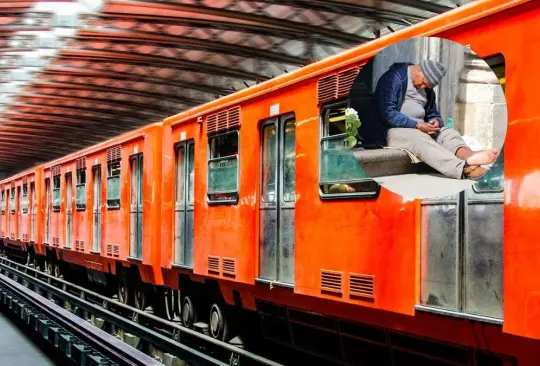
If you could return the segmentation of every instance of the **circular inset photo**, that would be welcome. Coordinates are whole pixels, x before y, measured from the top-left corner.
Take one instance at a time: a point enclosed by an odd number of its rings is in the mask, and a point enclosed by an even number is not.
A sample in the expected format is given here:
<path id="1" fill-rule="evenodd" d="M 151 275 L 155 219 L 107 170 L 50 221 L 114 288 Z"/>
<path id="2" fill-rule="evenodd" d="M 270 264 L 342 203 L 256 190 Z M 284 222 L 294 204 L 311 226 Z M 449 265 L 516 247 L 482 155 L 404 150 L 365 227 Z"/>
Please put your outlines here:
<path id="1" fill-rule="evenodd" d="M 345 120 L 349 143 L 360 166 L 367 176 L 392 192 L 411 198 L 432 198 L 452 195 L 465 190 L 486 177 L 491 167 L 502 159 L 501 150 L 504 144 L 507 126 L 507 110 L 503 84 L 490 64 L 497 61 L 481 58 L 472 50 L 458 43 L 437 37 L 419 37 L 402 41 L 385 48 L 364 65 L 355 79 L 349 94 Z"/>

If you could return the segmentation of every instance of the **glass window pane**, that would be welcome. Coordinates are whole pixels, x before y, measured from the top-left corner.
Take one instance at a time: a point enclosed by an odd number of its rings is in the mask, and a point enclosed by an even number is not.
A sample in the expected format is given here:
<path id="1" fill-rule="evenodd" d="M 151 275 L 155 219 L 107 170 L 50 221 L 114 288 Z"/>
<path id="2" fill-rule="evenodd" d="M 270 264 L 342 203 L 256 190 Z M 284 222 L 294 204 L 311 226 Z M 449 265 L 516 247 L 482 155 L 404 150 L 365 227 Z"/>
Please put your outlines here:
<path id="1" fill-rule="evenodd" d="M 195 144 L 191 143 L 188 148 L 188 204 L 193 206 L 194 202 L 194 145 Z"/>
<path id="2" fill-rule="evenodd" d="M 321 141 L 321 149 L 322 153 L 321 160 L 321 183 L 334 183 L 363 180 L 368 178 L 368 176 L 356 159 L 352 150 L 345 144 L 347 143 L 346 136 L 337 136 L 330 139 Z"/>
<path id="3" fill-rule="evenodd" d="M 276 176 L 277 166 L 276 162 L 277 158 L 277 138 L 276 127 L 273 123 L 272 125 L 268 125 L 263 128 L 262 157 L 262 200 L 267 203 L 276 202 Z"/>
<path id="4" fill-rule="evenodd" d="M 208 193 L 210 194 L 217 195 L 216 200 L 223 199 L 230 199 L 230 193 L 236 193 L 238 189 L 237 179 L 238 169 L 238 159 L 234 156 L 223 160 L 209 162 L 209 172 Z"/>
<path id="5" fill-rule="evenodd" d="M 137 159 L 132 159 L 131 162 L 131 202 L 132 204 L 136 204 L 138 202 L 137 198 L 138 194 L 138 178 L 137 163 Z"/>
<path id="6" fill-rule="evenodd" d="M 492 193 L 503 192 L 504 184 L 504 147 L 501 151 L 499 156 L 495 162 L 488 171 L 479 181 L 474 184 L 473 188 L 476 192 L 481 193 Z"/>
<path id="7" fill-rule="evenodd" d="M 294 119 L 286 122 L 284 126 L 284 135 L 283 168 L 283 200 L 286 202 L 295 202 L 295 165 L 296 161 L 295 130 L 295 123 Z"/>
<path id="8" fill-rule="evenodd" d="M 184 168 L 185 150 L 184 146 L 180 146 L 176 152 L 176 204 L 184 204 L 184 173 L 185 175 Z"/>
<path id="9" fill-rule="evenodd" d="M 210 201 L 232 201 L 236 199 L 238 190 L 238 133 L 234 132 L 219 136 L 212 137 L 210 143 L 210 153 L 211 157 L 208 166 L 208 195 Z"/>
<path id="10" fill-rule="evenodd" d="M 457 230 L 457 209 L 455 203 L 450 202 L 446 204 L 435 204 L 422 206 L 421 253 L 421 300 L 422 304 L 453 310 L 458 310 L 457 287 L 458 250 L 459 250 Z"/>

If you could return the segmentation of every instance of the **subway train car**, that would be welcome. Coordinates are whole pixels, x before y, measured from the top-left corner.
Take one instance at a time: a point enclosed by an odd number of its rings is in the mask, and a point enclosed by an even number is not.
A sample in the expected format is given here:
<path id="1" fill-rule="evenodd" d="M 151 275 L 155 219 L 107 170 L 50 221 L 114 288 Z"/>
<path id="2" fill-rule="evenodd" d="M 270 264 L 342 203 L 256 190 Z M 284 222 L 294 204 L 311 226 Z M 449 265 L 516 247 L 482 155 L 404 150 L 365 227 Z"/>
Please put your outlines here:
<path id="1" fill-rule="evenodd" d="M 8 255 L 28 259 L 54 275 L 76 278 L 77 272 L 117 294 L 119 301 L 135 304 L 141 310 L 151 305 L 166 319 L 179 315 L 185 326 L 207 330 L 212 337 L 227 341 L 243 330 L 238 314 L 248 313 L 257 317 L 263 334 L 269 339 L 331 360 L 364 365 L 537 365 L 540 354 L 540 327 L 536 324 L 540 313 L 540 277 L 535 274 L 540 261 L 539 234 L 534 224 L 540 219 L 540 200 L 537 192 L 540 157 L 530 153 L 540 137 L 540 112 L 534 95 L 540 78 L 534 71 L 540 57 L 534 50 L 540 46 L 540 33 L 533 30 L 540 20 L 540 2 L 489 0 L 475 2 L 329 58 L 97 145 L 1 181 L 2 201 L 1 232 Z M 357 163 L 352 151 L 343 148 L 344 111 L 353 79 L 377 52 L 390 45 L 415 36 L 438 36 L 469 46 L 493 68 L 505 90 L 509 121 L 504 149 L 496 165 L 472 188 L 456 196 L 426 200 L 408 200 L 378 185 L 374 180 L 334 168 L 340 158 L 351 170 Z M 18 207 L 25 208 L 24 193 L 33 198 L 32 178 L 35 184 L 36 219 L 18 219 Z M 350 193 L 333 189 L 336 184 L 348 184 L 356 189 Z M 18 222 L 29 228 L 17 231 Z"/>
<path id="2" fill-rule="evenodd" d="M 540 277 L 535 275 L 540 260 L 539 235 L 534 223 L 539 218 L 538 193 L 534 194 L 540 160 L 530 153 L 540 134 L 540 111 L 533 95 L 540 76 L 527 72 L 540 62 L 540 56 L 534 51 L 540 44 L 540 33 L 533 30 L 540 19 L 540 3 L 525 1 L 479 1 L 245 90 L 164 120 L 161 256 L 165 286 L 171 289 L 170 306 L 176 303 L 185 325 L 194 326 L 199 320 L 209 324 L 209 334 L 222 339 L 232 336 L 231 325 L 235 321 L 229 310 L 240 307 L 258 313 L 264 335 L 273 340 L 332 359 L 360 364 L 395 365 L 534 365 L 538 363 L 540 330 L 538 326 Z M 343 125 L 348 92 L 359 70 L 382 48 L 414 36 L 437 36 L 468 45 L 493 68 L 506 94 L 509 122 L 504 150 L 490 172 L 466 192 L 442 199 L 410 200 L 386 190 L 371 179 L 332 169 L 338 155 L 345 159 Z M 331 189 L 334 184 L 347 184 L 356 188 L 353 194 Z M 356 163 L 349 154 L 349 168 Z"/>

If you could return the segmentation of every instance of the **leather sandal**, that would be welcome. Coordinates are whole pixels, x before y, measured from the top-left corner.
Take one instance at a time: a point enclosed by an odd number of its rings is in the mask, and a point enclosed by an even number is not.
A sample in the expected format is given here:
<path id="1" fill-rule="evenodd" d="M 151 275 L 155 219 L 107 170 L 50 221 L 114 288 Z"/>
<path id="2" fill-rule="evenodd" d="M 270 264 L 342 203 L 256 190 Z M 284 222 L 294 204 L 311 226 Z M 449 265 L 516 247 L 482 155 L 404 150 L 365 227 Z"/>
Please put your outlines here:
<path id="1" fill-rule="evenodd" d="M 467 165 L 463 170 L 464 177 L 467 179 L 477 180 L 481 178 L 487 171 L 488 170 L 480 166 L 469 166 Z"/>

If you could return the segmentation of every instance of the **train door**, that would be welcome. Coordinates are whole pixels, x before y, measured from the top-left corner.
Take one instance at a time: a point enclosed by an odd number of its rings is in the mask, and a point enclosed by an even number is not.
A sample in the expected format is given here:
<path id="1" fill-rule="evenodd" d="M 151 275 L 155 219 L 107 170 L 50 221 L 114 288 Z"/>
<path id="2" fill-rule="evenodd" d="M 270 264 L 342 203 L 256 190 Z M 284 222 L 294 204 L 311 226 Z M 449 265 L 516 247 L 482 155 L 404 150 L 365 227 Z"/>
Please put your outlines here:
<path id="1" fill-rule="evenodd" d="M 93 237 L 92 250 L 95 252 L 101 252 L 101 188 L 101 166 L 95 166 L 92 171 L 93 175 Z"/>
<path id="2" fill-rule="evenodd" d="M 66 236 L 65 247 L 71 247 L 72 237 L 72 204 L 73 206 L 72 193 L 73 188 L 72 185 L 72 173 L 67 173 L 66 176 Z"/>
<path id="3" fill-rule="evenodd" d="M 31 208 L 31 227 L 30 240 L 31 242 L 35 242 L 36 238 L 36 224 L 37 206 L 36 191 L 35 186 L 35 182 L 31 182 L 30 185 Z"/>
<path id="4" fill-rule="evenodd" d="M 175 253 L 174 258 L 175 263 L 181 265 L 189 267 L 193 267 L 193 246 L 194 224 L 194 141 L 190 141 L 182 142 L 176 146 L 176 167 L 175 196 L 175 215 L 174 220 L 175 224 L 174 243 L 174 249 Z"/>
<path id="5" fill-rule="evenodd" d="M 457 313 L 461 316 L 481 316 L 484 320 L 491 319 L 500 322 L 503 316 L 503 275 L 504 169 L 504 146 L 499 156 L 488 172 L 469 189 L 451 196 L 422 200 L 421 273 L 421 304 L 418 308 L 435 311 Z M 494 57 L 486 60 L 499 79 L 504 91 L 506 82 L 504 58 Z"/>
<path id="6" fill-rule="evenodd" d="M 143 154 L 137 154 L 131 157 L 130 166 L 131 164 L 131 192 L 130 225 L 130 257 L 141 258 L 142 256 L 142 243 L 143 223 L 142 219 L 143 213 Z"/>
<path id="7" fill-rule="evenodd" d="M 46 227 L 45 240 L 47 244 L 51 244 L 50 237 L 50 232 L 51 210 L 51 187 L 50 178 L 47 178 L 45 181 L 46 206 Z"/>
<path id="8" fill-rule="evenodd" d="M 288 284 L 294 284 L 294 263 L 295 191 L 295 118 L 294 113 L 277 118 L 273 118 L 263 123 L 261 133 L 262 139 L 261 184 L 259 258 L 260 262 L 259 275 L 261 279 Z"/>

